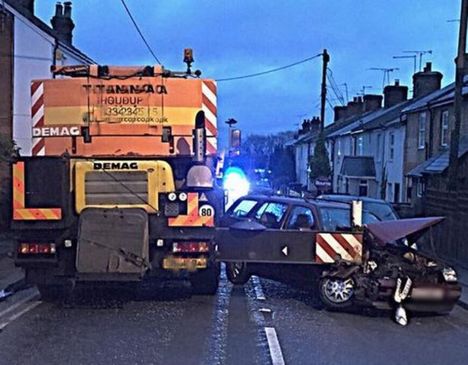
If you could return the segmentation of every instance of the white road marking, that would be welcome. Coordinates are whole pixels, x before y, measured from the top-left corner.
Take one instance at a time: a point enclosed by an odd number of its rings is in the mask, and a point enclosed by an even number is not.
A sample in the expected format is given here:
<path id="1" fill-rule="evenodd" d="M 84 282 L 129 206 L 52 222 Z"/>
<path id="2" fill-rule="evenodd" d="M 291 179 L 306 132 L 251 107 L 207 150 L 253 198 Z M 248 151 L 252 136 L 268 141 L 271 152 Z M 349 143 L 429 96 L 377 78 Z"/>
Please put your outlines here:
<path id="1" fill-rule="evenodd" d="M 20 311 L 14 314 L 5 321 L 1 323 L 0 324 L 0 331 L 1 331 L 9 324 L 24 314 L 31 310 L 43 302 L 39 301 L 35 301 L 33 302 L 32 302 Z"/>
<path id="2" fill-rule="evenodd" d="M 225 362 L 227 342 L 230 303 L 233 285 L 227 281 L 225 269 L 225 265 L 223 262 L 220 276 L 220 280 L 215 303 L 214 302 L 212 325 L 210 338 L 213 339 L 205 350 L 208 359 L 207 363 L 216 365 L 220 365 Z"/>
<path id="3" fill-rule="evenodd" d="M 265 333 L 267 338 L 270 354 L 272 361 L 272 365 L 285 365 L 285 363 L 282 352 L 279 342 L 277 334 L 275 328 L 271 327 L 265 327 Z"/>
<path id="4" fill-rule="evenodd" d="M 4 316 L 8 313 L 14 310 L 22 305 L 27 302 L 35 299 L 39 297 L 39 293 L 38 291 L 34 291 L 29 295 L 19 300 L 15 303 L 1 312 L 0 313 L 0 318 Z"/>
<path id="5" fill-rule="evenodd" d="M 258 277 L 256 276 L 252 276 L 251 278 L 253 285 L 257 301 L 258 300 L 266 300 L 261 283 Z"/>

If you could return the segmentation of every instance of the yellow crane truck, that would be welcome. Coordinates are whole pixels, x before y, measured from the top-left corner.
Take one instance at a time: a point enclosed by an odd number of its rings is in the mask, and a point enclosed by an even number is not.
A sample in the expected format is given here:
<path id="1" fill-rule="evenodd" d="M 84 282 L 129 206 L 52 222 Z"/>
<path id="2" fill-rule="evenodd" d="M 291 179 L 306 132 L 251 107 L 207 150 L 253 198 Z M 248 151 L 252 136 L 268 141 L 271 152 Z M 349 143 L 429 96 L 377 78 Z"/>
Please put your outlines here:
<path id="1" fill-rule="evenodd" d="M 26 281 L 37 285 L 44 299 L 56 299 L 77 282 L 137 282 L 149 277 L 189 279 L 195 293 L 214 294 L 218 286 L 219 266 L 215 260 L 214 228 L 219 214 L 223 213 L 224 195 L 215 180 L 217 138 L 216 115 L 216 84 L 214 80 L 199 78 L 199 73 L 191 74 L 190 65 L 187 72 L 172 72 L 160 66 L 134 67 L 118 67 L 91 65 L 53 67 L 55 79 L 33 80 L 31 86 L 32 144 L 31 157 L 20 157 L 13 165 L 13 229 L 17 238 L 16 264 L 26 269 Z"/>

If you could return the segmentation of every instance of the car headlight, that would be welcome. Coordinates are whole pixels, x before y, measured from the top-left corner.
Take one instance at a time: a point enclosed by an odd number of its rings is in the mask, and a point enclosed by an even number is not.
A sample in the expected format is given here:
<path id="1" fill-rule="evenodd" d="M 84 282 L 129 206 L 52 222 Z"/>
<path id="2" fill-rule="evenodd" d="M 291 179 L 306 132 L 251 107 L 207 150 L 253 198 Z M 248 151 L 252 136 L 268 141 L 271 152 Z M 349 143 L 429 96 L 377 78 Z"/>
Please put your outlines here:
<path id="1" fill-rule="evenodd" d="M 188 196 L 187 195 L 185 192 L 183 192 L 179 194 L 179 200 L 184 202 L 185 201 L 186 201 Z"/>
<path id="2" fill-rule="evenodd" d="M 451 267 L 447 267 L 442 270 L 442 274 L 446 282 L 457 282 L 457 275 L 454 269 L 450 268 Z"/>
<path id="3" fill-rule="evenodd" d="M 176 193 L 172 192 L 170 193 L 169 193 L 168 197 L 169 201 L 173 202 L 174 201 L 178 198 L 177 197 Z"/>

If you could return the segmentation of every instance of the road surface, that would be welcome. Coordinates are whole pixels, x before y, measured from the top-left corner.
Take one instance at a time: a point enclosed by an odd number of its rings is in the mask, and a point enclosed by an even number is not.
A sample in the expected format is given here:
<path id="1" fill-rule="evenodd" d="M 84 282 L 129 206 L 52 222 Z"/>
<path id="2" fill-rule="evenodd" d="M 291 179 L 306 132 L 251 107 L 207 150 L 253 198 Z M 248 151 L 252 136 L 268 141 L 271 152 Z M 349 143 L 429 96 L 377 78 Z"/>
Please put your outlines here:
<path id="1" fill-rule="evenodd" d="M 191 296 L 189 285 L 182 283 L 170 283 L 161 288 L 147 287 L 136 293 L 126 293 L 123 300 L 119 291 L 83 290 L 77 297 L 59 305 L 41 302 L 34 288 L 22 291 L 0 304 L 0 364 L 117 364 L 352 364 L 468 364 L 468 311 L 458 306 L 449 316 L 412 318 L 408 327 L 399 327 L 384 314 L 365 315 L 328 312 L 318 307 L 316 301 L 306 292 L 275 282 L 254 277 L 243 287 L 234 287 L 223 276 L 216 296 Z"/>

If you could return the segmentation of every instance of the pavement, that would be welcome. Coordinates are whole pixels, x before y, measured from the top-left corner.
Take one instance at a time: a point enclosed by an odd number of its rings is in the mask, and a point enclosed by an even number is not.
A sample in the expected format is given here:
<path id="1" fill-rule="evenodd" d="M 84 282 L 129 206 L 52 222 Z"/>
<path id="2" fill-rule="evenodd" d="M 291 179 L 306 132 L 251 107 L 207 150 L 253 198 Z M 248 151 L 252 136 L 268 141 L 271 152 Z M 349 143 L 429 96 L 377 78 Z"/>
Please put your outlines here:
<path id="1" fill-rule="evenodd" d="M 24 273 L 21 268 L 15 267 L 12 255 L 14 248 L 14 242 L 10 237 L 6 236 L 0 236 L 0 294 L 3 291 L 8 291 L 13 288 L 19 286 L 24 280 Z M 0 300 L 2 300 L 1 295 L 0 296 Z"/>
<path id="2" fill-rule="evenodd" d="M 461 284 L 462 288 L 462 294 L 459 303 L 462 307 L 468 310 L 468 270 L 466 267 L 458 265 L 457 267 L 456 265 L 456 270 L 459 282 Z"/>

